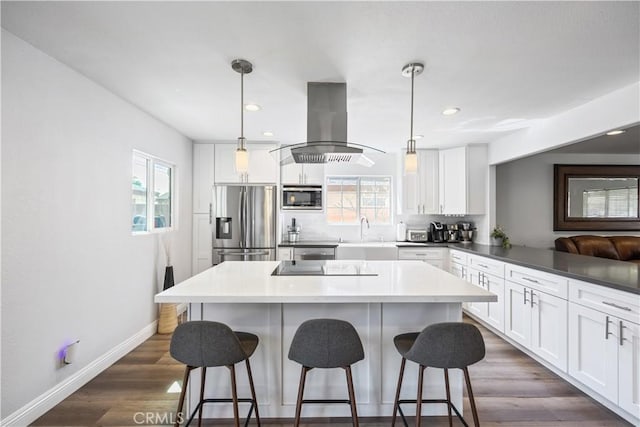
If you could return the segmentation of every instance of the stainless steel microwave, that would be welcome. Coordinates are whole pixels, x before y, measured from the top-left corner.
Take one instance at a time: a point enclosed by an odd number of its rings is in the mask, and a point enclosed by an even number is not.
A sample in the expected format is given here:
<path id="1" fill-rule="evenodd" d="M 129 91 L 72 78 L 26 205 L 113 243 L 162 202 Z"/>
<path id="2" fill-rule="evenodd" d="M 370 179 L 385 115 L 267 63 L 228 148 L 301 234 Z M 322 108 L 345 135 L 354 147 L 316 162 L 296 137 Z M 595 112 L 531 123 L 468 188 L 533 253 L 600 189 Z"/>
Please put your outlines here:
<path id="1" fill-rule="evenodd" d="M 294 186 L 283 186 L 282 191 L 282 210 L 322 210 L 322 200 L 323 196 L 322 185 L 296 185 Z"/>

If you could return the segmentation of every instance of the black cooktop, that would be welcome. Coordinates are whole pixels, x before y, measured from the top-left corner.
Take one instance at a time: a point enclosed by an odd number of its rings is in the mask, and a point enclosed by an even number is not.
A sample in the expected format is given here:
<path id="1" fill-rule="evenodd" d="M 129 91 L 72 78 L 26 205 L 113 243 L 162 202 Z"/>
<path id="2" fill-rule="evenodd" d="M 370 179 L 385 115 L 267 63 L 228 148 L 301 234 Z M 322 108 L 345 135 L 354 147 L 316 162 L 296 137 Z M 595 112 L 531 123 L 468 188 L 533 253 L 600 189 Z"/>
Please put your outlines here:
<path id="1" fill-rule="evenodd" d="M 360 261 L 337 261 L 315 260 L 293 260 L 291 261 L 281 261 L 277 268 L 272 272 L 271 276 L 377 276 L 378 274 L 374 272 L 367 266 L 366 262 Z"/>

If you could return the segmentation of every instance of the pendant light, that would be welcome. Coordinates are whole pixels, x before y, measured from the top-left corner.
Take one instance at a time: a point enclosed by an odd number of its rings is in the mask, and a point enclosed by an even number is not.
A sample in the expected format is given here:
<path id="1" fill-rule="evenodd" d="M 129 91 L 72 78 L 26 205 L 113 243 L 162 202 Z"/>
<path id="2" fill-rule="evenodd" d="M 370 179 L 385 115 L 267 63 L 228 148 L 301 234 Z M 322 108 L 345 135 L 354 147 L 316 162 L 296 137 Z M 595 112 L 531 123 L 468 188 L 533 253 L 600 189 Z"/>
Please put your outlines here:
<path id="1" fill-rule="evenodd" d="M 236 59 L 231 62 L 232 69 L 241 74 L 241 112 L 240 119 L 241 117 L 240 125 L 241 123 L 240 136 L 237 140 L 237 147 L 235 153 L 235 168 L 237 173 L 244 174 L 248 172 L 248 154 L 246 148 L 246 139 L 243 133 L 243 123 L 244 125 L 243 116 L 244 112 L 243 87 L 244 75 L 252 72 L 252 64 L 244 59 Z"/>
<path id="2" fill-rule="evenodd" d="M 405 156 L 405 169 L 404 167 L 405 174 L 414 174 L 417 172 L 418 162 L 415 145 L 416 145 L 413 133 L 413 117 L 414 95 L 414 77 L 420 74 L 424 69 L 424 65 L 421 63 L 409 63 L 402 68 L 402 75 L 406 77 L 411 77 L 411 107 L 410 130 L 410 138 L 407 142 L 407 148 Z"/>

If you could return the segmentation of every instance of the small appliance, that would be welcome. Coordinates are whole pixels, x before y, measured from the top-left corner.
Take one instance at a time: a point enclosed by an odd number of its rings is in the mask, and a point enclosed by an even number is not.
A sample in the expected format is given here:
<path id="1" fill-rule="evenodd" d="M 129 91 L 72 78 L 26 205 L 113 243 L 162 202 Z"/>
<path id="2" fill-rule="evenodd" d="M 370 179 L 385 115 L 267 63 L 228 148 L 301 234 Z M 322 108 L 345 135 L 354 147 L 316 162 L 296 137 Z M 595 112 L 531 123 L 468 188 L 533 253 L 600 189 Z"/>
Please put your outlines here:
<path id="1" fill-rule="evenodd" d="M 299 225 L 296 224 L 296 219 L 292 218 L 290 227 L 289 225 L 288 228 L 288 240 L 290 243 L 294 243 L 298 242 L 301 229 Z"/>
<path id="2" fill-rule="evenodd" d="M 457 242 L 460 240 L 459 237 L 459 228 L 457 224 L 450 224 L 446 226 L 447 230 L 447 241 L 450 242 Z"/>
<path id="3" fill-rule="evenodd" d="M 447 241 L 445 236 L 446 230 L 443 224 L 439 222 L 431 222 L 430 225 L 430 229 L 431 237 L 432 241 L 438 243 Z"/>
<path id="4" fill-rule="evenodd" d="M 322 185 L 304 185 L 288 186 L 284 185 L 282 191 L 282 210 L 322 210 Z"/>
<path id="5" fill-rule="evenodd" d="M 428 239 L 429 234 L 427 230 L 425 229 L 411 229 L 407 231 L 407 240 L 410 242 L 426 242 L 430 239 Z"/>

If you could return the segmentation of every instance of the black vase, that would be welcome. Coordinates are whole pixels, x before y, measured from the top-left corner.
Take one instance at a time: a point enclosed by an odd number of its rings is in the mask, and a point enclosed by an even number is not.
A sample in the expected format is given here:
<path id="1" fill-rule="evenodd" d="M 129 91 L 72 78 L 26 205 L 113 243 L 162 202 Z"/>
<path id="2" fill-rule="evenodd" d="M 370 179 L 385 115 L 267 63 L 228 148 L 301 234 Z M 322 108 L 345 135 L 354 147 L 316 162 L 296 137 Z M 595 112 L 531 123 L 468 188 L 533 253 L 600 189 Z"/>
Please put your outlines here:
<path id="1" fill-rule="evenodd" d="M 165 271 L 163 290 L 166 290 L 173 286 L 174 286 L 174 282 L 173 267 L 171 266 L 166 266 Z"/>

